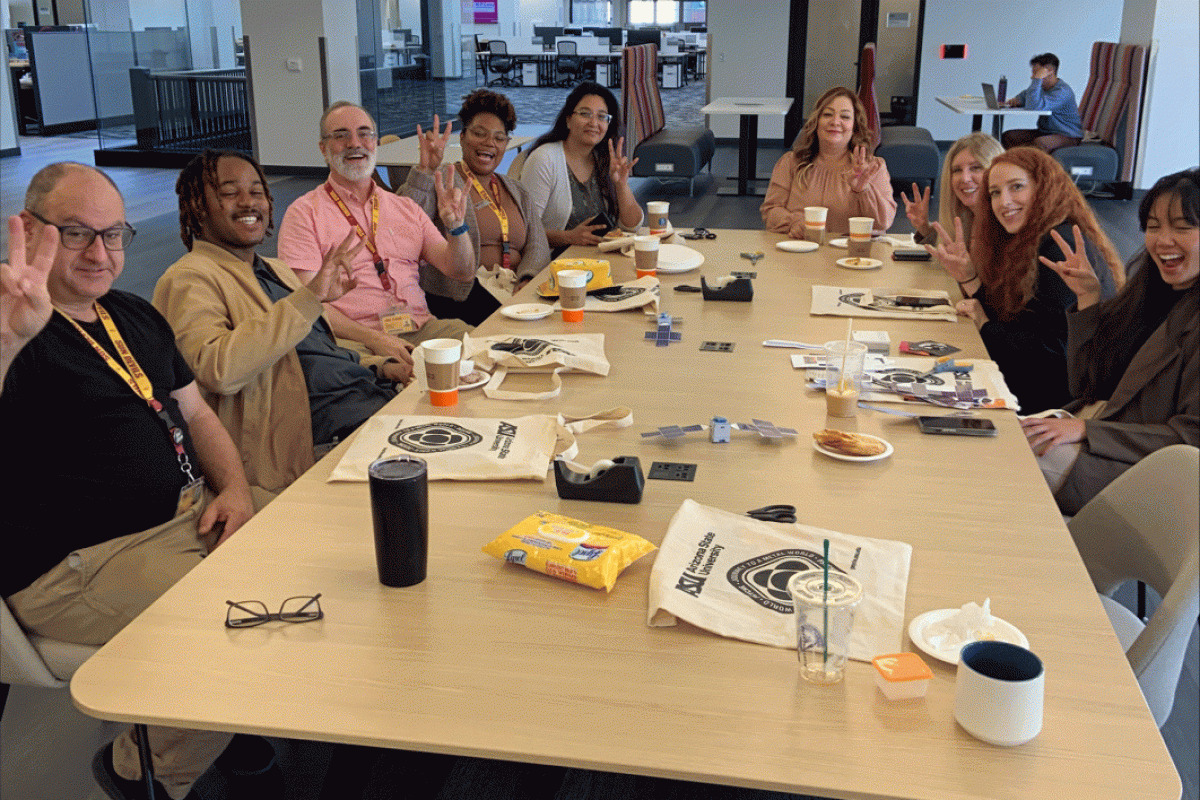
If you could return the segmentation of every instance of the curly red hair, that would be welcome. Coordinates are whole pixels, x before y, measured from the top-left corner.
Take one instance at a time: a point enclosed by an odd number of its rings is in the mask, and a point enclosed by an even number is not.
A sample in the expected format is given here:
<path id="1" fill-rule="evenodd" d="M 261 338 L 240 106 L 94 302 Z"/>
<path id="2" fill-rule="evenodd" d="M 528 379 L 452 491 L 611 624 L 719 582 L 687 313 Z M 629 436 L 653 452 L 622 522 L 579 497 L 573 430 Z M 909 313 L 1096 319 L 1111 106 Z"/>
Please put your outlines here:
<path id="1" fill-rule="evenodd" d="M 1124 284 L 1124 269 L 1114 246 L 1102 229 L 1085 199 L 1061 165 L 1050 155 L 1035 147 L 1024 146 L 1011 149 L 995 157 L 984 176 L 984 185 L 990 191 L 992 174 L 998 165 L 1007 164 L 1023 169 L 1030 177 L 1034 194 L 1026 222 L 1016 233 L 1010 234 L 1001 225 L 988 200 L 985 209 L 975 215 L 970 252 L 982 283 L 988 287 L 988 298 L 1001 320 L 1011 320 L 1034 296 L 1039 269 L 1038 251 L 1041 241 L 1055 227 L 1067 221 L 1078 225 L 1086 238 L 1097 248 L 1109 267 L 1118 289 Z"/>

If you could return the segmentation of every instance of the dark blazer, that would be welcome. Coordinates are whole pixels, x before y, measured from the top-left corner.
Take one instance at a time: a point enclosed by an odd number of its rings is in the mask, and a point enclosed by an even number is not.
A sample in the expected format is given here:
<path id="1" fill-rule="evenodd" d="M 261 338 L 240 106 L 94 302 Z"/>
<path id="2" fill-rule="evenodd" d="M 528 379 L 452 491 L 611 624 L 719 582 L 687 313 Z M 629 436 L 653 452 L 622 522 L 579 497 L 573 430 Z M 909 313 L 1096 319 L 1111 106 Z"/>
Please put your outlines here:
<path id="1" fill-rule="evenodd" d="M 1192 287 L 1178 300 L 1161 325 L 1149 337 L 1125 368 L 1101 415 L 1087 422 L 1082 452 L 1055 498 L 1064 514 L 1074 514 L 1110 482 L 1143 457 L 1156 450 L 1180 442 L 1200 447 L 1200 287 Z M 1094 346 L 1097 332 L 1103 324 L 1101 305 L 1068 314 L 1069 378 L 1073 392 L 1078 398 L 1097 372 L 1114 365 L 1104 363 L 1108 349 Z M 1087 399 L 1080 399 L 1065 407 L 1072 412 L 1082 406 Z M 1153 263 L 1143 268 L 1154 269 Z"/>

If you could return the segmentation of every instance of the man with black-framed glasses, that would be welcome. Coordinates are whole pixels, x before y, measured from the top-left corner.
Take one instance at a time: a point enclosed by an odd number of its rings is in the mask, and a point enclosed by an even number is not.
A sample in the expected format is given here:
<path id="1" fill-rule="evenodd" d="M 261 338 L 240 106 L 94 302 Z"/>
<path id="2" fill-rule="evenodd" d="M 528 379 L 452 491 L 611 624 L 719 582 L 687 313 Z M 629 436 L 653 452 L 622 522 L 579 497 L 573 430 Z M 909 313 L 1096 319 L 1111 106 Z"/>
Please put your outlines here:
<path id="1" fill-rule="evenodd" d="M 9 219 L 9 261 L 0 266 L 0 403 L 6 446 L 0 474 L 6 492 L 5 533 L 10 545 L 0 576 L 0 594 L 24 629 L 53 639 L 90 645 L 105 643 L 255 513 L 255 502 L 234 443 L 204 400 L 165 320 L 147 301 L 111 287 L 124 266 L 124 249 L 134 238 L 119 190 L 103 172 L 84 164 L 58 163 L 40 170 L 30 183 L 22 213 Z M 161 797 L 185 798 L 193 782 L 221 755 L 231 738 L 229 734 L 151 727 L 147 736 Z M 144 796 L 136 744 L 129 730 L 97 754 L 93 772 L 113 798 Z"/>

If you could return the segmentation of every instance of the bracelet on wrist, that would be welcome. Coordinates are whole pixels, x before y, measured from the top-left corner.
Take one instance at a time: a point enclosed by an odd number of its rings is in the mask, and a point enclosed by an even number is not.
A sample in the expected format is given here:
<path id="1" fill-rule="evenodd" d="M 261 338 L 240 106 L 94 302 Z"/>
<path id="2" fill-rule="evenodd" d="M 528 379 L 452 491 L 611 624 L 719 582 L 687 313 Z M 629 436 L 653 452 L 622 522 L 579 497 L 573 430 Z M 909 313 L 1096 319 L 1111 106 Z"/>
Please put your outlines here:
<path id="1" fill-rule="evenodd" d="M 978 274 L 976 274 L 967 279 L 963 281 L 957 281 L 958 285 L 961 287 L 973 281 L 978 279 Z"/>
<path id="2" fill-rule="evenodd" d="M 463 234 L 468 231 L 468 225 L 464 222 L 458 226 L 449 230 L 448 233 L 451 236 L 458 236 Z"/>

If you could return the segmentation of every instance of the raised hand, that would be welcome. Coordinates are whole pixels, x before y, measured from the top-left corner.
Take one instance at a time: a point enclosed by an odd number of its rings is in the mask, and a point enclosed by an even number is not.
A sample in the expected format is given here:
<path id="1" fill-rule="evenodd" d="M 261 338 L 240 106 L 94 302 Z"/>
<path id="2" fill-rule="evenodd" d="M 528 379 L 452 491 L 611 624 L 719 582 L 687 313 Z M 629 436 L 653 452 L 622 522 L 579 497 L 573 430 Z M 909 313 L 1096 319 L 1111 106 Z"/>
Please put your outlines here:
<path id="1" fill-rule="evenodd" d="M 443 132 L 439 134 L 438 130 L 440 122 L 439 115 L 435 114 L 433 127 L 429 132 L 424 132 L 418 123 L 417 128 L 417 138 L 419 150 L 419 164 L 421 168 L 431 172 L 437 170 L 441 165 L 444 158 L 445 150 L 450 138 L 452 127 L 452 121 L 447 121 Z"/>
<path id="2" fill-rule="evenodd" d="M 0 341 L 3 347 L 6 364 L 18 351 L 44 328 L 53 311 L 47 285 L 49 274 L 58 250 L 59 242 L 58 232 L 53 226 L 45 225 L 35 244 L 34 253 L 27 254 L 23 219 L 19 216 L 11 216 L 8 222 L 10 262 L 0 264 Z"/>
<path id="3" fill-rule="evenodd" d="M 333 248 L 323 256 L 322 265 L 306 286 L 321 302 L 329 302 L 339 299 L 356 286 L 358 281 L 352 276 L 352 262 L 365 245 L 365 240 L 359 239 L 356 245 L 357 234 L 352 229 L 347 236 L 337 247 Z"/>
<path id="4" fill-rule="evenodd" d="M 632 169 L 639 159 L 634 158 L 632 161 L 624 155 L 624 137 L 620 137 L 616 141 L 615 147 L 612 139 L 607 140 L 610 158 L 610 176 L 614 184 L 627 183 Z"/>
<path id="5" fill-rule="evenodd" d="M 966 243 L 961 218 L 955 217 L 955 233 L 953 237 L 937 222 L 931 223 L 938 236 L 938 242 L 936 246 L 925 245 L 925 249 L 940 262 L 946 270 L 960 285 L 969 283 L 978 277 L 971 264 L 969 252 Z"/>
<path id="6" fill-rule="evenodd" d="M 883 166 L 883 159 L 869 155 L 865 146 L 860 146 L 853 152 L 851 172 L 849 178 L 851 191 L 858 192 L 864 191 L 871 179 Z"/>
<path id="7" fill-rule="evenodd" d="M 1075 245 L 1073 250 L 1056 230 L 1051 229 L 1051 235 L 1065 256 L 1063 261 L 1053 261 L 1043 256 L 1039 256 L 1040 262 L 1055 271 L 1077 296 L 1077 306 L 1080 311 L 1099 302 L 1101 297 L 1101 285 L 1087 256 L 1081 230 L 1078 225 L 1073 225 L 1073 233 Z"/>
<path id="8" fill-rule="evenodd" d="M 466 218 L 468 195 L 457 185 L 453 166 L 448 166 L 434 172 L 439 217 L 447 231 L 460 227 Z"/>
<path id="9" fill-rule="evenodd" d="M 905 212 L 909 221 L 922 236 L 927 238 L 932 232 L 928 217 L 931 187 L 926 187 L 923 193 L 915 182 L 911 185 L 913 194 L 911 200 L 905 193 L 901 192 L 901 196 L 905 206 Z"/>

